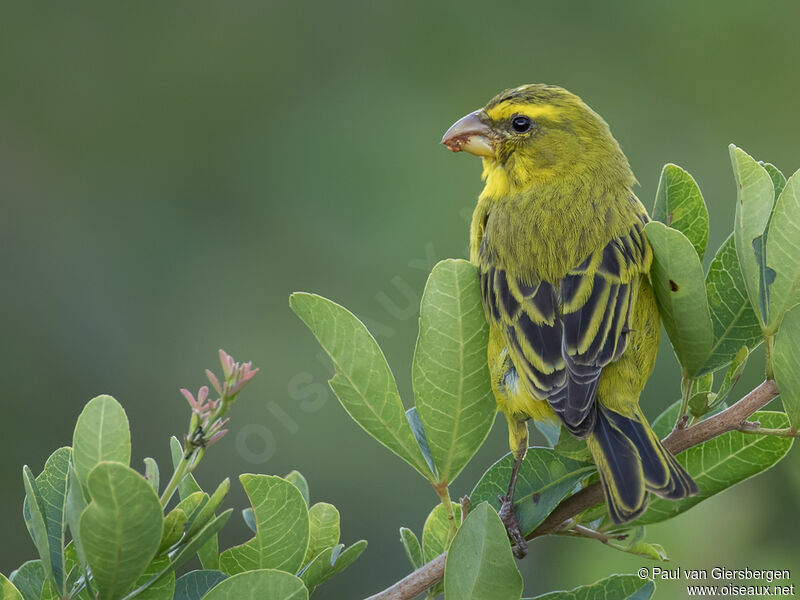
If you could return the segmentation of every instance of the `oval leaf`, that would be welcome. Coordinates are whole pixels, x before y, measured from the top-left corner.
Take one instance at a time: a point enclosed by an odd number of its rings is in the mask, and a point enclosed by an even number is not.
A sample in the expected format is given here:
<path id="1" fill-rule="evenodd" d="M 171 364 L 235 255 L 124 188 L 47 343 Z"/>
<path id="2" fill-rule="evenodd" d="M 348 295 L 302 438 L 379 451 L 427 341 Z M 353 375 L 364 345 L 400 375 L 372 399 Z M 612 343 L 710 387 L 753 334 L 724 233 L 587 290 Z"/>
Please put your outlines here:
<path id="1" fill-rule="evenodd" d="M 597 600 L 601 599 L 616 600 L 646 600 L 650 598 L 655 590 L 654 581 L 641 579 L 638 575 L 613 575 L 607 578 L 585 586 L 581 586 L 568 591 L 556 591 L 525 600 Z"/>
<path id="2" fill-rule="evenodd" d="M 304 476 L 298 470 L 293 470 L 283 477 L 285 479 L 297 487 L 301 493 L 307 505 L 310 505 L 310 497 L 309 486 Z"/>
<path id="3" fill-rule="evenodd" d="M 679 166 L 672 164 L 666 164 L 662 170 L 657 190 L 653 213 L 653 219 L 682 232 L 692 243 L 700 259 L 704 256 L 709 234 L 709 221 L 707 208 L 699 188 L 693 177 Z"/>
<path id="4" fill-rule="evenodd" d="M 593 464 L 569 458 L 552 449 L 535 447 L 529 448 L 520 469 L 514 499 L 515 508 L 524 536 L 533 531 L 576 486 L 581 480 L 595 471 Z M 471 493 L 470 498 L 473 503 L 487 502 L 498 511 L 500 507 L 498 496 L 506 493 L 514 459 L 512 454 L 508 454 L 488 469 Z"/>
<path id="5" fill-rule="evenodd" d="M 394 377 L 378 344 L 361 321 L 345 308 L 318 295 L 303 293 L 294 293 L 290 298 L 290 307 L 309 328 L 331 358 L 335 368 L 335 373 L 329 384 L 346 411 L 362 428 L 379 442 L 404 460 L 426 478 L 434 478 L 419 448 L 407 420 Z"/>
<path id="6" fill-rule="evenodd" d="M 144 572 L 155 555 L 161 539 L 163 517 L 159 500 L 149 483 L 139 474 L 123 464 L 112 462 L 101 462 L 92 469 L 87 480 L 87 487 L 92 500 L 81 515 L 79 529 L 82 546 L 93 575 L 95 583 L 104 600 L 115 600 L 122 597 Z"/>
<path id="7" fill-rule="evenodd" d="M 308 600 L 308 592 L 302 581 L 292 574 L 281 571 L 268 569 L 252 570 L 235 575 L 224 580 L 209 591 L 203 600 Z"/>
<path id="8" fill-rule="evenodd" d="M 306 564 L 310 561 L 325 548 L 336 546 L 339 542 L 340 532 L 340 516 L 336 507 L 330 504 L 321 502 L 313 505 L 308 511 L 309 521 L 309 541 L 308 548 L 302 564 Z"/>
<path id="9" fill-rule="evenodd" d="M 483 443 L 491 428 L 496 412 L 496 405 L 491 388 L 487 362 L 488 326 L 482 309 L 477 268 L 466 260 L 446 260 L 438 263 L 429 276 L 422 299 L 418 339 L 413 360 L 412 372 L 415 402 L 440 482 L 446 484 L 453 481 Z"/>
<path id="10" fill-rule="evenodd" d="M 513 557 L 505 528 L 494 509 L 484 502 L 479 505 L 470 513 L 454 539 L 446 559 L 444 579 L 445 600 L 519 600 L 522 594 L 523 582 Z"/>
<path id="11" fill-rule="evenodd" d="M 411 565 L 415 570 L 422 566 L 422 549 L 419 541 L 413 531 L 405 527 L 400 527 L 400 538 Z"/>
<path id="12" fill-rule="evenodd" d="M 223 573 L 215 570 L 196 570 L 188 573 L 178 578 L 175 584 L 174 600 L 201 600 L 209 590 L 228 577 Z"/>
<path id="13" fill-rule="evenodd" d="M 304 498 L 296 486 L 279 477 L 263 475 L 242 474 L 240 480 L 254 510 L 257 531 L 255 536 L 244 544 L 228 549 L 222 553 L 219 560 L 220 570 L 230 575 L 258 569 L 278 569 L 295 573 L 301 568 L 308 547 L 309 533 L 309 517 Z"/>
<path id="14" fill-rule="evenodd" d="M 361 540 L 342 551 L 345 545 L 341 544 L 327 548 L 316 556 L 303 570 L 299 575 L 303 581 L 310 593 L 318 586 L 333 576 L 349 567 L 367 547 L 367 540 Z"/>
<path id="15" fill-rule="evenodd" d="M 704 272 L 698 256 L 689 240 L 681 233 L 658 222 L 646 224 L 645 233 L 652 247 L 654 256 L 650 276 L 664 325 L 681 366 L 687 376 L 695 376 L 705 364 L 713 343 L 713 330 L 704 281 Z"/>
<path id="16" fill-rule="evenodd" d="M 700 502 L 744 480 L 754 476 L 770 468 L 783 458 L 792 446 L 793 438 L 740 433 L 735 430 L 691 448 L 676 457 L 693 478 L 700 488 L 700 494 L 678 501 L 668 500 L 658 497 L 652 497 L 644 514 L 630 525 L 643 525 L 664 521 L 688 510 Z M 760 411 L 750 417 L 766 428 L 786 428 L 789 424 L 786 415 L 778 412 Z"/>
<path id="17" fill-rule="evenodd" d="M 126 413 L 120 404 L 111 396 L 101 395 L 89 401 L 77 419 L 73 437 L 73 459 L 75 471 L 81 484 L 85 486 L 90 472 L 100 461 L 111 461 L 120 463 L 126 466 L 130 465 L 131 445 L 130 430 Z"/>
<path id="18" fill-rule="evenodd" d="M 422 542 L 423 554 L 426 562 L 432 560 L 440 554 L 448 549 L 452 537 L 451 533 L 453 530 L 448 513 L 445 509 L 444 505 L 438 504 L 431 511 L 426 519 L 423 527 Z M 451 504 L 457 525 L 461 517 L 461 505 L 452 502 Z"/>
<path id="19" fill-rule="evenodd" d="M 706 279 L 706 289 L 713 329 L 713 342 L 707 359 L 699 373 L 710 373 L 728 364 L 744 345 L 751 350 L 762 342 L 762 332 L 756 315 L 750 303 L 739 263 L 732 233 L 720 247 L 711 263 Z"/>
<path id="20" fill-rule="evenodd" d="M 0 572 L 0 600 L 24 600 L 22 595 L 16 587 Z"/>
<path id="21" fill-rule="evenodd" d="M 39 600 L 44 582 L 45 578 L 45 574 L 40 560 L 32 560 L 26 562 L 16 570 L 12 572 L 9 578 L 10 582 L 19 590 L 25 600 Z"/>
<path id="22" fill-rule="evenodd" d="M 769 311 L 767 325 L 768 331 L 775 331 L 788 310 L 800 303 L 800 170 L 790 177 L 775 204 L 773 214 L 770 220 L 766 248 L 766 259 L 767 269 L 774 272 L 774 280 L 769 288 Z"/>
<path id="23" fill-rule="evenodd" d="M 774 204 L 774 187 L 769 173 L 756 161 L 741 149 L 731 145 L 730 150 L 731 160 L 737 185 L 737 200 L 734 233 L 735 244 L 743 277 L 750 302 L 762 324 L 766 322 L 767 303 L 766 298 L 762 301 L 762 284 L 766 293 L 766 275 L 761 264 L 763 255 L 761 251 L 762 237 L 765 233 Z"/>
<path id="24" fill-rule="evenodd" d="M 776 382 L 780 392 L 780 397 L 792 427 L 796 429 L 800 426 L 800 307 L 796 307 L 786 314 L 776 335 L 773 353 L 773 366 Z"/>

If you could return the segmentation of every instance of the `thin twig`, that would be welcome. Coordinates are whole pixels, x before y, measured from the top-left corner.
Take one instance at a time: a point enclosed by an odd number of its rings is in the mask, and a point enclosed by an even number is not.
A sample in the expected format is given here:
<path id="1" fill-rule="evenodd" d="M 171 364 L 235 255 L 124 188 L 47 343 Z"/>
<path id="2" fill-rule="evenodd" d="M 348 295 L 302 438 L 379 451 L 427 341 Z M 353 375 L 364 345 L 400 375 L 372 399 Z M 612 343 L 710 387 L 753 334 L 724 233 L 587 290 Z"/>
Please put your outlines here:
<path id="1" fill-rule="evenodd" d="M 766 380 L 737 402 L 725 410 L 707 419 L 687 428 L 673 430 L 663 441 L 664 446 L 673 454 L 677 454 L 689 448 L 728 432 L 742 429 L 750 416 L 778 396 L 778 389 L 773 380 Z M 447 553 L 445 552 L 388 588 L 365 600 L 411 600 L 439 581 L 443 578 Z M 552 533 L 563 528 L 565 522 L 598 503 L 603 501 L 603 493 L 599 483 L 595 482 L 561 502 L 545 521 L 526 537 L 528 540 Z"/>

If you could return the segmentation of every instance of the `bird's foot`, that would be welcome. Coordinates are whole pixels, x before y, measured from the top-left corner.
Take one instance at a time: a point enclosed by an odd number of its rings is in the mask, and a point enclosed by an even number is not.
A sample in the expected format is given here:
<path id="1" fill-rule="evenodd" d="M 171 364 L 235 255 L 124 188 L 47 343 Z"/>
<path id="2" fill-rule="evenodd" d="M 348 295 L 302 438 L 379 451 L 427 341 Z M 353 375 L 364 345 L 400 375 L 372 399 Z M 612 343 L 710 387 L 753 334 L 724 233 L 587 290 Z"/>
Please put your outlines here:
<path id="1" fill-rule="evenodd" d="M 502 495 L 497 497 L 501 503 L 501 507 L 498 514 L 505 527 L 510 538 L 514 544 L 513 551 L 514 555 L 519 559 L 523 558 L 527 555 L 528 547 L 527 542 L 522 534 L 518 519 L 515 513 L 513 505 L 513 501 L 510 495 Z"/>

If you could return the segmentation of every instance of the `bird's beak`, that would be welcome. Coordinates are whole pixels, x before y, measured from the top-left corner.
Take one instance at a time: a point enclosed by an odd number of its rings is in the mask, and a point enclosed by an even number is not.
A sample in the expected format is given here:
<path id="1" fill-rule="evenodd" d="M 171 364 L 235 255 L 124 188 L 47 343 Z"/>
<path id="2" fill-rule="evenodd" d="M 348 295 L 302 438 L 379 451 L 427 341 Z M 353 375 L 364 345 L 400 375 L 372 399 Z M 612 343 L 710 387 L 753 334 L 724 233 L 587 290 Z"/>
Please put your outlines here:
<path id="1" fill-rule="evenodd" d="M 453 152 L 465 151 L 477 156 L 486 157 L 495 157 L 494 145 L 497 139 L 492 129 L 481 119 L 486 114 L 481 110 L 477 110 L 461 118 L 449 128 L 442 138 L 442 142 Z"/>

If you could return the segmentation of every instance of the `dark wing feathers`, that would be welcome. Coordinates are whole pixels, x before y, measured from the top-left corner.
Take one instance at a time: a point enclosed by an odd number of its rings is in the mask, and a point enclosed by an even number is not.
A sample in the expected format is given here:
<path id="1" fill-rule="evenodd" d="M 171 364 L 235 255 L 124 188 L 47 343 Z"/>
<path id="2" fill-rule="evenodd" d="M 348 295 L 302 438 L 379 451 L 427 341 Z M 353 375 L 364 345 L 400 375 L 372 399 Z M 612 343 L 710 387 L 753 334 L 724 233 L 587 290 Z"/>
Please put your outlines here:
<path id="1" fill-rule="evenodd" d="M 641 227 L 638 223 L 626 235 L 613 239 L 603 248 L 591 254 L 555 285 L 544 281 L 527 282 L 516 279 L 494 262 L 485 244 L 481 244 L 481 287 L 486 314 L 491 322 L 503 331 L 510 357 L 528 390 L 535 398 L 547 401 L 571 433 L 583 438 L 593 430 L 596 419 L 594 401 L 600 375 L 605 366 L 620 357 L 625 348 L 629 321 L 636 294 L 636 279 L 642 271 L 647 251 Z"/>

